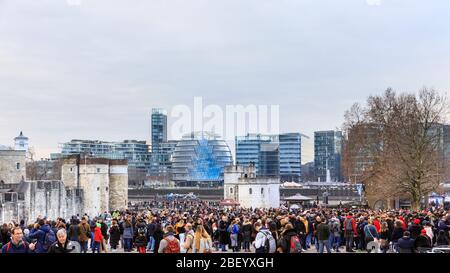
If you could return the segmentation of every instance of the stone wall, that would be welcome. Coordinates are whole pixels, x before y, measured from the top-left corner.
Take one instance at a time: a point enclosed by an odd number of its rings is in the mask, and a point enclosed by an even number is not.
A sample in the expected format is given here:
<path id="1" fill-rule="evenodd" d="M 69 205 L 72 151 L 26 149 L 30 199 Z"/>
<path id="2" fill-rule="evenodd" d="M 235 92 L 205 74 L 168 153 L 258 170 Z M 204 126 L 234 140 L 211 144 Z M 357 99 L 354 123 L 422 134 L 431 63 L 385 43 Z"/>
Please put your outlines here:
<path id="1" fill-rule="evenodd" d="M 128 202 L 128 174 L 127 165 L 112 165 L 115 164 L 119 164 L 119 162 L 113 163 L 110 166 L 110 195 L 109 204 L 110 210 L 123 210 L 127 208 Z"/>
<path id="2" fill-rule="evenodd" d="M 15 220 L 23 219 L 27 223 L 33 223 L 39 217 L 47 217 L 50 219 L 55 219 L 59 217 L 68 218 L 74 215 L 82 213 L 83 204 L 82 191 L 66 188 L 62 181 L 55 180 L 53 181 L 24 181 L 15 187 L 13 192 L 2 193 L 0 196 L 0 220 L 5 223 Z"/>
<path id="3" fill-rule="evenodd" d="M 0 150 L 0 183 L 2 180 L 4 184 L 14 184 L 19 182 L 25 179 L 26 175 L 26 158 L 25 151 L 5 150 Z"/>

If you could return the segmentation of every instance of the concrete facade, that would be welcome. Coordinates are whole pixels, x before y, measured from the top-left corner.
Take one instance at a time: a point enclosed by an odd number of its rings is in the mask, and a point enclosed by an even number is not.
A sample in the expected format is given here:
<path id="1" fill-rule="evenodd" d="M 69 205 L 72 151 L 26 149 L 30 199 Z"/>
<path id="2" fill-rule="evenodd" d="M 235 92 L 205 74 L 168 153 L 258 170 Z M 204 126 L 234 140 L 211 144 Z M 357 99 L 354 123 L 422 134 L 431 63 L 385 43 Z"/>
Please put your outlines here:
<path id="1" fill-rule="evenodd" d="M 278 208 L 280 205 L 280 180 L 276 177 L 258 177 L 256 174 L 256 168 L 253 166 L 246 167 L 240 166 L 230 166 L 225 168 L 224 177 L 224 199 L 231 199 L 239 202 L 241 207 L 248 208 Z"/>

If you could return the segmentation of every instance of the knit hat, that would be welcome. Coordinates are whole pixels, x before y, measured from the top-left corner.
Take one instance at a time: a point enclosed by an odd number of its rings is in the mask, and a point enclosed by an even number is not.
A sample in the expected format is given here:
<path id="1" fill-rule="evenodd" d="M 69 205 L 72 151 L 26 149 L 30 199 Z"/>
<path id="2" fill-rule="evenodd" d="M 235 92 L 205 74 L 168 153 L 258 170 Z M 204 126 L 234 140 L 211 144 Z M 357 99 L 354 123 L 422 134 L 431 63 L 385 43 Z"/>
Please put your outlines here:
<path id="1" fill-rule="evenodd" d="M 427 233 L 425 229 L 422 229 L 421 232 L 421 234 L 425 234 L 426 236 Z"/>
<path id="2" fill-rule="evenodd" d="M 414 222 L 414 224 L 419 225 L 420 224 L 420 220 L 419 219 L 415 219 Z"/>

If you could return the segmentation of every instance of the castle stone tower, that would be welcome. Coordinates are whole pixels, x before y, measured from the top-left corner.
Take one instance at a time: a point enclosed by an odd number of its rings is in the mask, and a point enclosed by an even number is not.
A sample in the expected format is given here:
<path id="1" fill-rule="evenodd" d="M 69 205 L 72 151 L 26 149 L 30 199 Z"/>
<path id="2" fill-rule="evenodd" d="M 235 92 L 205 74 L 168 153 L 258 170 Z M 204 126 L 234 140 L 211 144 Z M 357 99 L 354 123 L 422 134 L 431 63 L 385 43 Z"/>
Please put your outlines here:
<path id="1" fill-rule="evenodd" d="M 128 164 L 126 160 L 110 160 L 110 177 L 109 206 L 110 210 L 122 210 L 127 209 L 128 203 Z"/>

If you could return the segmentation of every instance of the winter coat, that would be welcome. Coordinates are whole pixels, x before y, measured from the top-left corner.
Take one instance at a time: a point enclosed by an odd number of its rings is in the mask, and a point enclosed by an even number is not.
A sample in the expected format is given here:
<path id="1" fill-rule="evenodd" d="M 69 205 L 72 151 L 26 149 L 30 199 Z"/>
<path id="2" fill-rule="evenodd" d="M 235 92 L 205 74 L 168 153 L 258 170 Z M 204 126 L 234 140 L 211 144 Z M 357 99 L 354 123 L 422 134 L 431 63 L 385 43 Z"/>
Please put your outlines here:
<path id="1" fill-rule="evenodd" d="M 2 254 L 9 253 L 32 253 L 33 251 L 29 249 L 29 244 L 25 241 L 24 240 L 17 245 L 16 245 L 11 242 L 8 243 L 4 245 L 3 246 L 0 253 L 4 253 Z"/>
<path id="2" fill-rule="evenodd" d="M 110 229 L 109 231 L 110 235 L 110 244 L 113 245 L 118 245 L 120 240 L 120 229 L 118 225 L 113 225 Z"/>
<path id="3" fill-rule="evenodd" d="M 281 247 L 283 253 L 289 253 L 290 251 L 291 237 L 294 236 L 298 236 L 298 235 L 295 230 L 296 229 L 289 229 L 291 230 L 286 230 L 283 234 L 281 239 L 279 242 L 279 247 Z"/>
<path id="4" fill-rule="evenodd" d="M 46 253 L 48 250 L 44 248 L 45 238 L 47 233 L 49 232 L 53 232 L 48 224 L 46 224 L 37 229 L 33 228 L 30 233 L 28 237 L 31 239 L 37 239 L 37 242 L 35 252 L 40 253 Z"/>
<path id="5" fill-rule="evenodd" d="M 399 239 L 403 237 L 403 232 L 404 234 L 403 228 L 394 228 L 392 235 L 392 240 L 393 242 L 397 242 Z"/>
<path id="6" fill-rule="evenodd" d="M 136 237 L 135 242 L 135 246 L 138 247 L 146 247 L 147 243 L 147 239 L 145 234 L 138 234 Z"/>
<path id="7" fill-rule="evenodd" d="M 409 237 L 404 236 L 398 240 L 398 248 L 400 253 L 414 253 L 414 248 L 415 240 Z"/>
<path id="8" fill-rule="evenodd" d="M 246 242 L 250 242 L 251 240 L 252 231 L 252 227 L 251 223 L 247 223 L 249 224 L 244 224 L 242 227 L 243 241 Z"/>
<path id="9" fill-rule="evenodd" d="M 74 225 L 70 225 L 68 237 L 70 241 L 78 241 L 79 239 L 80 232 L 79 227 L 78 225 L 72 224 Z"/>
<path id="10" fill-rule="evenodd" d="M 330 229 L 329 225 L 328 225 L 324 223 L 320 223 L 317 227 L 317 231 L 316 235 L 319 241 L 324 241 L 329 239 L 330 235 Z"/>
<path id="11" fill-rule="evenodd" d="M 53 253 L 51 254 L 57 253 L 55 254 L 61 253 L 61 254 L 65 253 L 69 253 L 73 251 L 73 249 L 68 249 L 67 245 L 68 247 L 69 240 L 66 240 L 65 244 L 63 245 L 58 242 L 60 241 L 58 241 L 51 245 L 48 251 L 48 253 Z"/>
<path id="12" fill-rule="evenodd" d="M 134 234 L 133 228 L 132 226 L 128 226 L 125 224 L 124 223 L 123 235 L 123 239 L 132 239 Z"/>

